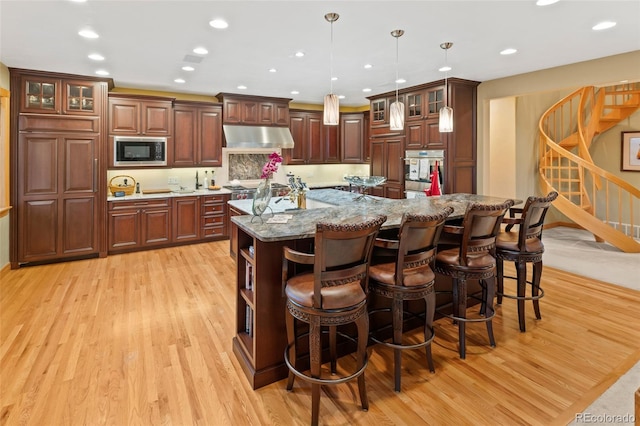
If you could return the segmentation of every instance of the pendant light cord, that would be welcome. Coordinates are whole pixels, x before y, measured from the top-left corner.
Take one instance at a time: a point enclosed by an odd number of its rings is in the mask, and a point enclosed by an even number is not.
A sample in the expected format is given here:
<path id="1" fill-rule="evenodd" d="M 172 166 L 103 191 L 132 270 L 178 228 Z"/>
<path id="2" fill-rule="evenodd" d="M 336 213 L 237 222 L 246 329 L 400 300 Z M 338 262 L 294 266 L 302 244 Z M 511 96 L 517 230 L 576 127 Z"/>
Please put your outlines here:
<path id="1" fill-rule="evenodd" d="M 331 27 L 330 48 L 330 94 L 333 94 L 333 24 L 334 20 L 332 20 L 331 23 Z"/>
<path id="2" fill-rule="evenodd" d="M 395 37 L 396 41 L 396 77 L 395 81 L 396 85 L 396 102 L 398 102 L 398 69 L 399 57 L 398 48 L 399 44 L 398 39 L 400 37 Z"/>

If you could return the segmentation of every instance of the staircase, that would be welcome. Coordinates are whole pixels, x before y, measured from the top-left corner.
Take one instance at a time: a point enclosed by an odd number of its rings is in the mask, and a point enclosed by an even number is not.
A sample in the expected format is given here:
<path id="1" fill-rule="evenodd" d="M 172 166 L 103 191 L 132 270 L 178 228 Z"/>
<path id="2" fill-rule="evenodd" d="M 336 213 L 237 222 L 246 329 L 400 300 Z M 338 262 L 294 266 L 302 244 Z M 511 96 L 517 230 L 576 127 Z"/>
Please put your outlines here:
<path id="1" fill-rule="evenodd" d="M 544 194 L 555 190 L 560 194 L 553 204 L 561 213 L 594 235 L 597 241 L 605 241 L 625 252 L 640 253 L 640 242 L 632 238 L 640 223 L 640 189 L 595 165 L 588 150 L 598 135 L 608 130 L 640 109 L 640 83 L 629 83 L 599 88 L 591 87 L 581 88 L 559 101 L 543 114 L 539 123 L 540 148 L 539 169 L 540 184 Z"/>

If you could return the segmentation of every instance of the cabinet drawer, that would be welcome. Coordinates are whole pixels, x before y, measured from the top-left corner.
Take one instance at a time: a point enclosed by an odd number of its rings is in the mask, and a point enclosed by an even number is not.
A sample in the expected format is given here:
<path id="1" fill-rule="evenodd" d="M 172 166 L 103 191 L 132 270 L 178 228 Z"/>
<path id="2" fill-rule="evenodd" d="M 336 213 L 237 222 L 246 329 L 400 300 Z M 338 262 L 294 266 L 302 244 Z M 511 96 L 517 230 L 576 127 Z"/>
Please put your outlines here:
<path id="1" fill-rule="evenodd" d="M 217 215 L 224 214 L 225 212 L 225 205 L 223 204 L 206 204 L 201 206 L 201 211 L 202 215 Z"/>
<path id="2" fill-rule="evenodd" d="M 201 237 L 203 238 L 222 237 L 226 236 L 225 231 L 226 227 L 220 224 L 221 225 L 212 226 L 204 228 L 202 228 Z"/>
<path id="3" fill-rule="evenodd" d="M 224 201 L 224 196 L 220 195 L 206 195 L 201 197 L 202 203 L 203 204 L 224 204 L 225 200 Z"/>
<path id="4" fill-rule="evenodd" d="M 219 216 L 203 216 L 201 219 L 201 223 L 202 227 L 224 224 L 225 220 L 225 216 L 221 215 L 217 215 Z"/>
<path id="5" fill-rule="evenodd" d="M 116 201 L 111 201 L 109 203 L 109 211 L 126 209 L 147 208 L 166 207 L 170 207 L 170 199 L 166 198 L 160 199 L 138 200 Z"/>

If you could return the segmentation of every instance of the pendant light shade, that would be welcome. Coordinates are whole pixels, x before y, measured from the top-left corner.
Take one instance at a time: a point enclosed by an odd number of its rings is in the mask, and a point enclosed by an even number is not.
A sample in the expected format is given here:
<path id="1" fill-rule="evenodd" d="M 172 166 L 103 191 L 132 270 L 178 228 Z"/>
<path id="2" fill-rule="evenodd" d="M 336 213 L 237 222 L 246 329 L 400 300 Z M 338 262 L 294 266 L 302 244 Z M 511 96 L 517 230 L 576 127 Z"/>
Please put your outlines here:
<path id="1" fill-rule="evenodd" d="M 339 117 L 339 100 L 337 95 L 333 94 L 327 94 L 324 98 L 324 108 L 323 121 L 325 125 L 338 125 Z"/>
<path id="2" fill-rule="evenodd" d="M 324 108 L 323 121 L 324 125 L 339 125 L 339 100 L 337 95 L 333 94 L 333 23 L 340 18 L 337 13 L 327 13 L 324 17 L 331 25 L 330 73 L 330 93 L 324 97 Z"/>
<path id="3" fill-rule="evenodd" d="M 444 107 L 441 108 L 439 112 L 439 131 L 442 133 L 453 132 L 453 109 L 448 106 L 448 71 L 447 54 L 448 50 L 452 47 L 453 43 L 449 42 L 444 42 L 440 46 L 445 52 L 445 67 L 446 67 L 444 95 Z"/>
<path id="4" fill-rule="evenodd" d="M 404 34 L 404 30 L 395 30 L 390 33 L 396 40 L 396 80 L 395 78 L 396 86 L 396 100 L 390 105 L 389 112 L 389 116 L 390 130 L 400 131 L 404 129 L 405 109 L 405 104 L 399 101 L 398 92 L 398 39 Z"/>

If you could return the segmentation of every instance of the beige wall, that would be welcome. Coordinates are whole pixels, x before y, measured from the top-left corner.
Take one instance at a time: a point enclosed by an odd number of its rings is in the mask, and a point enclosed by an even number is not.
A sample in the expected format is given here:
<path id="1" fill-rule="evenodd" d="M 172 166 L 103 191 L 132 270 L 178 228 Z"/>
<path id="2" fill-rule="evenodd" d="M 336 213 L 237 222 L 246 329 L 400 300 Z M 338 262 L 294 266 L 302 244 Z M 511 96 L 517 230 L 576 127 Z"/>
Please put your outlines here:
<path id="1" fill-rule="evenodd" d="M 0 217 L 0 270 L 10 262 L 9 253 L 9 228 L 11 210 L 7 215 Z M 0 87 L 7 90 L 10 90 L 10 81 L 9 70 L 4 64 L 0 62 Z"/>
<path id="2" fill-rule="evenodd" d="M 598 86 L 617 83 L 623 80 L 640 81 L 640 50 L 628 53 L 510 77 L 483 82 L 478 87 L 478 194 L 497 194 L 524 199 L 532 194 L 540 194 L 537 175 L 538 144 L 537 127 L 541 115 L 552 105 L 579 87 L 593 85 Z M 620 172 L 620 131 L 640 130 L 640 112 L 636 112 L 633 116 L 598 137 L 591 149 L 592 157 L 597 165 L 640 187 L 640 172 Z M 515 135 L 512 142 L 515 146 L 515 150 L 504 148 L 504 141 L 493 141 L 497 134 L 513 135 L 512 123 L 496 118 L 506 103 L 495 100 L 515 98 Z M 496 175 L 491 168 L 503 168 L 502 163 L 516 161 L 514 189 L 509 179 L 491 179 Z M 550 212 L 550 221 L 567 220 L 555 212 Z"/>

